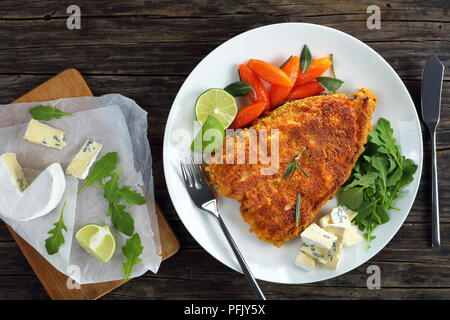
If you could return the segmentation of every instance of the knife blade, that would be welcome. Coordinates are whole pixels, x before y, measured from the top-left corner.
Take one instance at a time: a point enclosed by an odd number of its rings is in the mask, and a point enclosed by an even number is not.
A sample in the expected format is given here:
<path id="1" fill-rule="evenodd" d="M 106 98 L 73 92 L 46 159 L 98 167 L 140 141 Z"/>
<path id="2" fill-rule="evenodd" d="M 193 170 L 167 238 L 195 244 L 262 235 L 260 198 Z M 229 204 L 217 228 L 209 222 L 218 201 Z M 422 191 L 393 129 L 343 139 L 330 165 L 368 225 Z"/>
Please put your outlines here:
<path id="1" fill-rule="evenodd" d="M 422 117 L 430 132 L 432 152 L 432 246 L 436 247 L 440 246 L 439 213 L 438 188 L 436 153 L 436 129 L 440 119 L 440 113 L 441 95 L 444 70 L 444 66 L 434 54 L 427 61 L 424 68 L 422 76 L 422 84 L 421 91 L 422 103 L 421 107 L 422 111 Z"/>

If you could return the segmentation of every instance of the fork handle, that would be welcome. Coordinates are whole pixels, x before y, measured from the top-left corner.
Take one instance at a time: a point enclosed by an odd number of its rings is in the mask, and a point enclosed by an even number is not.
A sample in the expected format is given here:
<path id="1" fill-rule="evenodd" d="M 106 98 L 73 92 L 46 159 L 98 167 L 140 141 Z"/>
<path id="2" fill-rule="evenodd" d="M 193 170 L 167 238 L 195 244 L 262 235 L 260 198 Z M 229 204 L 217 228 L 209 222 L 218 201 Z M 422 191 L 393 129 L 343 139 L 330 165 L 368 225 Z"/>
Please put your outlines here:
<path id="1" fill-rule="evenodd" d="M 431 138 L 432 156 L 432 247 L 440 247 L 440 241 L 439 218 L 439 213 L 438 190 L 437 170 L 436 147 L 436 129 L 430 131 Z"/>
<path id="2" fill-rule="evenodd" d="M 245 261 L 243 257 L 233 239 L 227 228 L 220 215 L 215 215 L 216 220 L 221 228 L 239 263 L 243 272 L 245 275 L 249 283 L 251 288 L 256 296 L 260 300 L 266 300 L 266 299 L 255 279 Z"/>

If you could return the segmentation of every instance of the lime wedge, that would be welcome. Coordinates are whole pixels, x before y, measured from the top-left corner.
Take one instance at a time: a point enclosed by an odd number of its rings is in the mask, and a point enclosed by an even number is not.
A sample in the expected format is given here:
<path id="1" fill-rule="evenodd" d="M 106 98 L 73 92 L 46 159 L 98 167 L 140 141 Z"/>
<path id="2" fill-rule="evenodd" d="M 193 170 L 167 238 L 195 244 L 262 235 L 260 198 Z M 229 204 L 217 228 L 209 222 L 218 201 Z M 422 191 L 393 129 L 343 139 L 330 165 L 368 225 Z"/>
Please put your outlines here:
<path id="1" fill-rule="evenodd" d="M 223 126 L 221 122 L 213 116 L 209 115 L 205 121 L 200 131 L 197 135 L 193 141 L 191 145 L 191 150 L 200 153 L 212 153 L 216 151 L 220 147 L 223 142 L 225 135 Z"/>
<path id="2" fill-rule="evenodd" d="M 87 224 L 79 229 L 76 234 L 76 238 L 78 242 L 85 250 L 98 259 L 103 262 L 106 263 L 111 259 L 115 251 L 116 246 L 116 242 L 114 237 L 108 225 L 102 226 L 95 224 Z"/>
<path id="3" fill-rule="evenodd" d="M 197 100 L 195 104 L 195 111 L 196 119 L 203 124 L 204 124 L 209 115 L 211 115 L 221 122 L 224 128 L 228 128 L 233 121 L 238 111 L 237 103 L 234 97 L 223 89 L 210 89 L 200 95 Z"/>

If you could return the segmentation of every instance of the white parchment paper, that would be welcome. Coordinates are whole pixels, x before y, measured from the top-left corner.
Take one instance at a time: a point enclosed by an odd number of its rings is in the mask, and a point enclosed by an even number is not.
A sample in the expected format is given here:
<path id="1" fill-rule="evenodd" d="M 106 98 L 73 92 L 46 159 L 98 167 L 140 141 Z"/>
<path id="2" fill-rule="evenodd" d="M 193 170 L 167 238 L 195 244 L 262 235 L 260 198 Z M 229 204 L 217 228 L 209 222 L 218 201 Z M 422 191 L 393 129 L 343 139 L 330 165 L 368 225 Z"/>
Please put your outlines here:
<path id="1" fill-rule="evenodd" d="M 0 153 L 11 152 L 16 153 L 19 161 L 27 174 L 34 176 L 54 162 L 59 162 L 65 169 L 87 139 L 91 138 L 104 145 L 97 159 L 109 152 L 117 151 L 121 168 L 119 186 L 129 185 L 146 196 L 148 205 L 138 206 L 128 206 L 127 210 L 135 219 L 135 232 L 139 233 L 144 249 L 141 256 L 142 262 L 135 266 L 131 277 L 137 277 L 149 270 L 156 273 L 161 262 L 161 249 L 157 217 L 155 210 L 151 152 L 147 137 L 147 113 L 132 100 L 118 94 L 112 94 L 99 97 L 86 97 L 62 99 L 47 102 L 0 105 Z M 124 274 L 122 263 L 126 260 L 121 249 L 128 237 L 115 230 L 106 214 L 108 206 L 101 189 L 90 186 L 77 195 L 77 190 L 83 184 L 83 180 L 76 181 L 73 176 L 66 176 L 68 183 L 63 199 L 69 199 L 64 215 L 64 221 L 68 229 L 64 235 L 66 240 L 56 255 L 50 256 L 45 251 L 45 239 L 49 237 L 48 232 L 59 217 L 63 202 L 53 211 L 47 215 L 28 222 L 19 222 L 3 219 L 9 225 L 55 267 L 81 284 L 101 282 L 123 279 Z M 28 122 L 32 118 L 27 110 L 39 104 L 50 105 L 74 116 L 49 121 L 44 123 L 66 132 L 66 147 L 60 151 L 27 142 L 23 138 Z M 112 259 L 106 264 L 99 261 L 81 248 L 74 237 L 74 232 L 87 223 L 108 224 L 116 239 L 116 251 Z"/>

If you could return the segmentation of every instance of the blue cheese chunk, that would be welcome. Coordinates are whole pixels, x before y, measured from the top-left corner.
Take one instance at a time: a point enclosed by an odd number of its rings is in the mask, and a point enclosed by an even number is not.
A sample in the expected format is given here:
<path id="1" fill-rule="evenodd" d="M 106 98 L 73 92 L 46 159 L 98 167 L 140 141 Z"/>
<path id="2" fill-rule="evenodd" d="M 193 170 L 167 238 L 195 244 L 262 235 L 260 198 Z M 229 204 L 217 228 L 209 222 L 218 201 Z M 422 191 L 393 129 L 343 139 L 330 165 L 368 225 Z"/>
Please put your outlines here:
<path id="1" fill-rule="evenodd" d="M 315 245 L 308 244 L 304 244 L 300 250 L 310 257 L 314 259 L 318 262 L 332 269 L 336 269 L 338 263 L 342 253 L 343 245 L 343 241 L 339 240 L 334 241 L 330 249 L 326 249 Z"/>
<path id="2" fill-rule="evenodd" d="M 330 249 L 332 246 L 334 241 L 336 241 L 337 237 L 323 229 L 313 222 L 312 224 L 305 229 L 301 234 L 301 237 L 304 243 L 316 245 L 323 248 Z"/>
<path id="3" fill-rule="evenodd" d="M 324 230 L 329 224 L 333 223 L 331 221 L 331 214 L 328 214 L 320 218 L 318 222 L 319 226 L 323 228 Z"/>
<path id="4" fill-rule="evenodd" d="M 342 238 L 343 244 L 346 247 L 348 247 L 363 241 L 363 237 L 362 236 L 359 232 L 356 226 L 352 226 L 352 227 L 347 229 L 344 234 Z"/>
<path id="5" fill-rule="evenodd" d="M 80 150 L 72 160 L 65 172 L 74 176 L 80 179 L 85 179 L 89 172 L 90 168 L 95 161 L 97 156 L 102 148 L 102 144 L 96 142 L 92 139 L 88 139 L 84 144 Z"/>
<path id="6" fill-rule="evenodd" d="M 336 226 L 339 226 L 345 229 L 346 228 L 351 227 L 351 222 L 344 209 L 344 207 L 340 206 L 338 206 L 332 210 L 330 214 L 331 218 L 332 224 Z"/>
<path id="7" fill-rule="evenodd" d="M 325 260 L 324 265 L 334 270 L 336 269 L 342 253 L 343 247 L 344 246 L 342 241 L 338 240 L 336 240 L 333 244 L 331 248 L 326 250 L 326 253 L 324 259 Z"/>
<path id="8" fill-rule="evenodd" d="M 23 192 L 28 186 L 28 183 L 25 177 L 22 169 L 17 159 L 16 154 L 12 153 L 5 153 L 1 155 L 2 165 L 6 166 L 7 171 L 8 171 L 12 181 L 16 187 L 19 192 Z"/>
<path id="9" fill-rule="evenodd" d="M 297 255 L 294 263 L 295 263 L 296 266 L 304 270 L 309 271 L 314 271 L 315 267 L 315 260 L 303 252 L 301 250 Z"/>
<path id="10" fill-rule="evenodd" d="M 30 142 L 41 145 L 62 150 L 65 146 L 65 132 L 42 123 L 34 119 L 31 119 L 26 130 L 24 137 L 24 139 Z"/>

